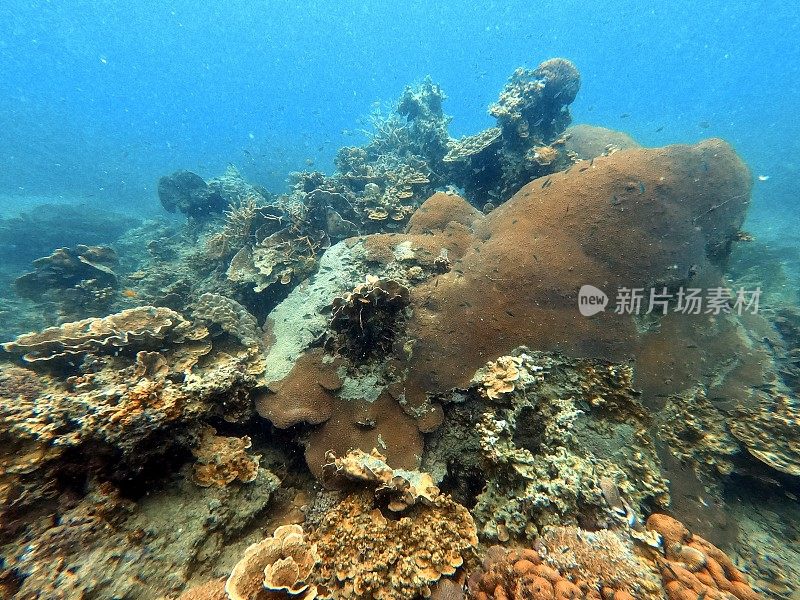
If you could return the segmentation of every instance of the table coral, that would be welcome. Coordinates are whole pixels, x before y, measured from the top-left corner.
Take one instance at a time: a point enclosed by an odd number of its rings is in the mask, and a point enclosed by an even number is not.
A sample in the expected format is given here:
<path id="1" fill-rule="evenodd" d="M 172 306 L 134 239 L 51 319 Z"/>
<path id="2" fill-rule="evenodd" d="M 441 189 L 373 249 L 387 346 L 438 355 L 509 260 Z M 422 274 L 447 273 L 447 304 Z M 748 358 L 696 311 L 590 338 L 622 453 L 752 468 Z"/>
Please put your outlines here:
<path id="1" fill-rule="evenodd" d="M 430 587 L 442 577 L 453 575 L 464 564 L 477 542 L 474 523 L 467 509 L 445 496 L 437 496 L 431 505 L 416 504 L 397 517 L 387 518 L 374 504 L 371 492 L 349 495 L 326 514 L 314 535 L 321 561 L 317 579 L 320 583 L 321 597 L 344 599 L 400 600 L 431 595 Z"/>
<path id="2" fill-rule="evenodd" d="M 738 409 L 735 417 L 729 421 L 731 432 L 735 438 L 741 442 L 753 456 L 765 464 L 781 472 L 800 477 L 800 404 L 796 397 L 777 392 L 771 396 L 764 396 L 756 407 L 743 406 Z"/>

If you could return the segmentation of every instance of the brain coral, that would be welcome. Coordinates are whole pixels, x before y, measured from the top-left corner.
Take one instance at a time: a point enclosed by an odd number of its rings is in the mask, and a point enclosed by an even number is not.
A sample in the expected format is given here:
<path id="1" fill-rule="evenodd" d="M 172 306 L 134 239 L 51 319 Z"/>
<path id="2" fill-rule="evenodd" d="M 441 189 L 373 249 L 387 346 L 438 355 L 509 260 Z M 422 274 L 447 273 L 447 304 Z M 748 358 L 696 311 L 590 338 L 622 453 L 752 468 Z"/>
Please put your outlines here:
<path id="1" fill-rule="evenodd" d="M 438 496 L 430 506 L 414 505 L 399 518 L 388 518 L 375 506 L 371 491 L 348 496 L 326 514 L 314 536 L 321 562 L 318 579 L 329 592 L 322 597 L 371 600 L 406 600 L 420 596 L 428 597 L 431 593 L 430 587 L 442 577 L 452 575 L 462 566 L 477 542 L 474 523 L 467 509 L 445 496 Z"/>

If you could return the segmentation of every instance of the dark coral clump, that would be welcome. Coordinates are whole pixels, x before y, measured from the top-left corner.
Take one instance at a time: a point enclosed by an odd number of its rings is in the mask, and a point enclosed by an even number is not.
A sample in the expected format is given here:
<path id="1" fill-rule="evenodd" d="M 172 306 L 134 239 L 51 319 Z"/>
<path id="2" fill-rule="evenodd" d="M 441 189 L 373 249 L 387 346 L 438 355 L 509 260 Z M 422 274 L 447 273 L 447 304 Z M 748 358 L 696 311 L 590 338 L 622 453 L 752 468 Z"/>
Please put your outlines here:
<path id="1" fill-rule="evenodd" d="M 403 310 L 410 304 L 410 293 L 408 288 L 393 279 L 380 279 L 368 276 L 366 282 L 356 286 L 352 291 L 335 298 L 331 306 L 330 331 L 325 344 L 328 349 L 358 362 L 374 356 L 385 356 L 391 353 L 396 335 L 398 323 L 402 318 Z"/>
<path id="2" fill-rule="evenodd" d="M 181 170 L 170 175 L 161 177 L 158 183 L 158 194 L 162 205 L 169 213 L 178 211 L 197 221 L 206 221 L 215 214 L 221 213 L 228 207 L 228 202 L 222 195 L 210 188 L 206 182 L 198 175 L 189 171 Z"/>

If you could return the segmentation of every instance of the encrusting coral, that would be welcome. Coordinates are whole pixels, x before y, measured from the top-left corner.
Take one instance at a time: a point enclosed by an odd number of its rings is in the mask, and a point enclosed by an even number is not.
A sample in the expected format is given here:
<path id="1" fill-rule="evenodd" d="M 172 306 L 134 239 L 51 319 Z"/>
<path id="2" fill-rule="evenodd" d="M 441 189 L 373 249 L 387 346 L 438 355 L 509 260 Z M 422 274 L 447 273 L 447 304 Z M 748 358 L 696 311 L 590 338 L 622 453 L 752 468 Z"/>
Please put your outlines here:
<path id="1" fill-rule="evenodd" d="M 668 502 L 667 486 L 660 473 L 660 464 L 647 431 L 649 422 L 631 386 L 632 374 L 627 366 L 587 360 L 569 360 L 561 356 L 520 349 L 510 356 L 501 357 L 476 372 L 472 385 L 491 407 L 485 407 L 476 428 L 487 480 L 473 510 L 481 536 L 497 540 L 535 538 L 546 526 L 592 522 L 602 526 L 608 522 L 602 482 L 606 479 L 616 482 L 639 511 L 653 503 L 664 507 Z M 458 464 L 459 458 L 453 457 L 450 464 Z"/>
<path id="2" fill-rule="evenodd" d="M 374 448 L 369 454 L 357 449 L 338 459 L 332 452 L 327 455 L 328 462 L 323 466 L 323 481 L 334 488 L 354 482 L 376 484 L 375 492 L 377 499 L 388 498 L 388 509 L 395 512 L 401 512 L 420 501 L 431 504 L 440 493 L 429 473 L 390 468 L 385 457 Z"/>
<path id="3" fill-rule="evenodd" d="M 258 475 L 260 455 L 250 456 L 245 451 L 251 447 L 251 439 L 246 436 L 242 438 L 218 436 L 213 428 L 207 427 L 201 433 L 199 443 L 192 451 L 197 461 L 193 469 L 193 478 L 196 483 L 204 488 L 213 485 L 223 487 L 236 480 L 246 484 L 255 480 Z"/>

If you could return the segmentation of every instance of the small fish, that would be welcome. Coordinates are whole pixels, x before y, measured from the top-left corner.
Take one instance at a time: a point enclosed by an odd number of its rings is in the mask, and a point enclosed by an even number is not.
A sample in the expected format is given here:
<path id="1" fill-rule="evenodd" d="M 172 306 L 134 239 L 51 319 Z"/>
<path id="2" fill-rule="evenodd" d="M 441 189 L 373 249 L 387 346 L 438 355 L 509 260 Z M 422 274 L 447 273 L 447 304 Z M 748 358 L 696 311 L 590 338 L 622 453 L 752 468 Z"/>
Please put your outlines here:
<path id="1" fill-rule="evenodd" d="M 639 190 L 641 194 L 644 194 L 646 190 L 645 184 L 643 182 L 639 181 Z"/>
<path id="2" fill-rule="evenodd" d="M 131 289 L 125 289 L 121 291 L 121 295 L 127 298 L 135 298 L 139 295 L 138 294 L 135 290 Z"/>
<path id="3" fill-rule="evenodd" d="M 698 124 L 700 128 L 705 129 L 706 129 L 710 128 L 710 124 L 709 122 L 704 120 L 705 121 L 702 121 Z"/>
<path id="4" fill-rule="evenodd" d="M 656 134 L 657 133 L 663 131 L 664 127 L 663 126 L 659 126 L 659 127 L 655 129 Z"/>
<path id="5" fill-rule="evenodd" d="M 629 118 L 630 116 L 630 114 L 628 113 L 622 113 L 619 118 L 622 119 Z"/>
<path id="6" fill-rule="evenodd" d="M 611 204 L 614 206 L 616 206 L 620 204 L 621 202 L 621 200 L 615 195 L 613 195 L 612 198 Z"/>
<path id="7" fill-rule="evenodd" d="M 541 189 L 544 189 L 550 186 L 552 182 L 552 180 L 550 177 L 543 182 Z"/>
<path id="8" fill-rule="evenodd" d="M 758 178 L 759 181 L 765 181 L 769 180 L 770 176 L 766 175 L 759 175 Z"/>
<path id="9" fill-rule="evenodd" d="M 592 167 L 594 162 L 594 158 L 595 157 L 591 158 L 589 165 L 589 167 Z"/>

